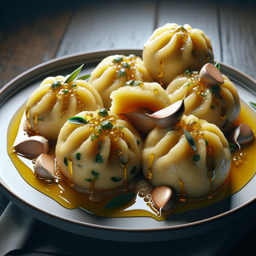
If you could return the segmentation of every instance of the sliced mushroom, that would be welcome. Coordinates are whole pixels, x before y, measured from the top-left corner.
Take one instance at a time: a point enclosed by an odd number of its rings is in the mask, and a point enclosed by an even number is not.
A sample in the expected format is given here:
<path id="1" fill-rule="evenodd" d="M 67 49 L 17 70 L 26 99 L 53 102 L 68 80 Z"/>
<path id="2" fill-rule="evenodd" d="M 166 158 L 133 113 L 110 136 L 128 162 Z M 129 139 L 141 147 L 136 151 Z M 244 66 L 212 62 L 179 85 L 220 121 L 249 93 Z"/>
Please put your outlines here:
<path id="1" fill-rule="evenodd" d="M 228 134 L 227 138 L 229 142 L 236 144 L 239 148 L 240 151 L 241 147 L 244 147 L 250 144 L 254 139 L 254 134 L 252 130 L 247 124 L 243 123 L 241 123 L 241 124 L 233 128 Z"/>
<path id="2" fill-rule="evenodd" d="M 42 179 L 49 183 L 50 182 L 54 182 L 54 181 L 59 178 L 55 176 L 55 162 L 53 157 L 47 154 L 41 154 L 37 159 L 35 163 L 35 172 L 39 179 Z"/>
<path id="3" fill-rule="evenodd" d="M 220 85 L 224 83 L 224 79 L 221 74 L 220 70 L 215 66 L 213 64 L 207 63 L 202 68 L 199 74 L 200 78 L 201 81 L 209 85 Z"/>
<path id="4" fill-rule="evenodd" d="M 22 141 L 15 144 L 14 143 L 13 149 L 14 149 L 21 154 L 25 156 L 34 158 L 44 153 L 48 153 L 49 149 L 49 143 L 47 139 L 41 136 L 32 136 Z"/>
<path id="5" fill-rule="evenodd" d="M 163 212 L 168 212 L 175 208 L 176 202 L 175 195 L 170 187 L 166 186 L 159 186 L 154 189 L 151 191 L 152 198 L 157 207 Z"/>

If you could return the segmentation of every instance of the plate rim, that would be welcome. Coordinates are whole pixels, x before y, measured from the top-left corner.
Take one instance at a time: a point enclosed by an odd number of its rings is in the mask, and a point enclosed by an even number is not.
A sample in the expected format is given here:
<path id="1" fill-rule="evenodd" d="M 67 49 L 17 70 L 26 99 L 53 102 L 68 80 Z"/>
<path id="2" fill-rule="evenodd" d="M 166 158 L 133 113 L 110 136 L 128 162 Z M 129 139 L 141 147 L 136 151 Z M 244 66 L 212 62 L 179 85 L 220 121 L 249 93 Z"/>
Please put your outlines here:
<path id="1" fill-rule="evenodd" d="M 35 211 L 40 212 L 49 216 L 52 218 L 56 218 L 62 221 L 71 223 L 73 224 L 85 226 L 89 228 L 93 228 L 107 230 L 112 231 L 135 232 L 146 232 L 170 230 L 179 230 L 183 228 L 191 227 L 211 222 L 228 216 L 250 205 L 256 201 L 256 197 L 253 198 L 245 203 L 244 204 L 220 214 L 201 220 L 185 224 L 181 224 L 173 226 L 144 229 L 125 228 L 105 226 L 91 223 L 83 222 L 76 220 L 70 219 L 66 217 L 61 216 L 57 216 L 43 209 L 36 207 L 32 204 L 21 198 L 9 189 L 0 179 L 0 187 L 4 190 L 4 194 L 7 194 L 16 199 Z M 60 63 L 66 60 L 69 60 L 73 58 L 76 59 L 80 57 L 92 55 L 98 55 L 107 56 L 115 54 L 127 53 L 136 52 L 137 55 L 142 55 L 142 49 L 126 49 L 118 48 L 116 49 L 104 49 L 97 51 L 87 51 L 74 54 L 67 55 L 53 59 L 35 66 L 22 73 L 14 78 L 9 82 L 2 88 L 0 90 L 0 96 L 8 90 L 14 83 L 27 76 L 30 75 L 44 67 Z M 235 73 L 243 77 L 248 80 L 256 86 L 256 80 L 244 72 L 236 68 L 219 61 L 221 67 L 226 70 L 230 70 Z M 11 94 L 5 101 L 1 102 L 0 106 L 6 102 L 13 94 Z M 27 83 L 31 83 L 33 81 L 37 79 L 37 76 L 33 79 L 28 81 Z M 62 66 L 63 69 L 69 66 L 75 66 L 73 64 L 66 66 Z M 95 63 L 98 60 L 94 59 Z M 77 59 L 76 62 L 80 62 Z M 88 60 L 88 63 L 92 62 Z M 101 59 L 105 57 L 100 57 Z"/>

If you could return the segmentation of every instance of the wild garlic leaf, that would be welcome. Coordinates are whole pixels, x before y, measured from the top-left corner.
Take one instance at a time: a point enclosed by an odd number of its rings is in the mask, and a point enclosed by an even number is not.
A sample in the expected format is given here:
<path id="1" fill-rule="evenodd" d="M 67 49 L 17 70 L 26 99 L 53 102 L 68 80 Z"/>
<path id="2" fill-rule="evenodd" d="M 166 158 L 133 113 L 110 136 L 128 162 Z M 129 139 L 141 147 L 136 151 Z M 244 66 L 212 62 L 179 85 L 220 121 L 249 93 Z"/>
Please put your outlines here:
<path id="1" fill-rule="evenodd" d="M 79 125 L 84 124 L 88 124 L 88 120 L 84 119 L 85 118 L 78 116 L 74 116 L 76 117 L 72 117 L 68 119 L 68 122 L 74 124 Z"/>
<path id="2" fill-rule="evenodd" d="M 84 65 L 83 63 L 79 68 L 74 71 L 68 76 L 67 77 L 64 82 L 65 83 L 69 83 L 75 80 L 75 79 L 79 74 L 81 70 Z"/>
<path id="3" fill-rule="evenodd" d="M 194 139 L 190 133 L 185 129 L 184 130 L 184 134 L 187 140 L 187 141 L 191 147 L 194 151 L 197 151 L 197 147 Z"/>
<path id="4" fill-rule="evenodd" d="M 126 193 L 128 194 L 123 194 L 118 196 L 114 198 L 104 206 L 104 209 L 113 208 L 123 205 L 130 201 L 135 195 L 135 193 Z"/>

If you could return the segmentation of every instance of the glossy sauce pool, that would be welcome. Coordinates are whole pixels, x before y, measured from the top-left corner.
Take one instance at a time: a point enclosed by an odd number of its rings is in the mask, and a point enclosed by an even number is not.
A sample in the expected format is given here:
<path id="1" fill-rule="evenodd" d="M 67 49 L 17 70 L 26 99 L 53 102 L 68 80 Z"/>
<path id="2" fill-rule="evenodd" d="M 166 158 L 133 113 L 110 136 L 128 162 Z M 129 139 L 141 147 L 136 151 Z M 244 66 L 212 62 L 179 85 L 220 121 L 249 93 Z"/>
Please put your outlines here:
<path id="1" fill-rule="evenodd" d="M 23 131 L 23 122 L 25 106 L 22 106 L 13 117 L 9 125 L 7 139 L 7 147 L 8 153 L 13 163 L 20 174 L 27 183 L 42 193 L 56 201 L 64 207 L 69 209 L 80 208 L 90 213 L 101 216 L 108 217 L 136 217 L 138 216 L 151 217 L 157 220 L 164 220 L 171 214 L 177 214 L 183 212 L 208 206 L 217 202 L 234 194 L 244 187 L 252 178 L 255 174 L 256 170 L 256 160 L 255 156 L 256 148 L 256 144 L 255 140 L 251 145 L 239 151 L 232 152 L 232 159 L 243 153 L 244 157 L 239 165 L 235 165 L 232 161 L 229 179 L 222 187 L 217 195 L 203 200 L 188 202 L 186 198 L 177 202 L 176 208 L 171 213 L 161 214 L 153 208 L 148 197 L 142 197 L 137 194 L 131 201 L 122 206 L 104 210 L 104 206 L 113 198 L 121 194 L 135 192 L 135 183 L 131 183 L 126 192 L 120 192 L 114 193 L 103 198 L 102 202 L 94 202 L 88 199 L 90 195 L 85 193 L 78 192 L 62 179 L 57 184 L 49 185 L 37 178 L 34 173 L 33 164 L 32 160 L 27 159 L 19 155 L 13 151 L 12 147 L 15 141 L 19 141 L 29 136 Z M 241 112 L 237 124 L 241 123 L 245 123 L 250 126 L 253 131 L 256 131 L 256 117 L 255 112 L 245 103 L 241 99 Z M 54 145 L 51 145 L 49 154 L 54 155 Z"/>

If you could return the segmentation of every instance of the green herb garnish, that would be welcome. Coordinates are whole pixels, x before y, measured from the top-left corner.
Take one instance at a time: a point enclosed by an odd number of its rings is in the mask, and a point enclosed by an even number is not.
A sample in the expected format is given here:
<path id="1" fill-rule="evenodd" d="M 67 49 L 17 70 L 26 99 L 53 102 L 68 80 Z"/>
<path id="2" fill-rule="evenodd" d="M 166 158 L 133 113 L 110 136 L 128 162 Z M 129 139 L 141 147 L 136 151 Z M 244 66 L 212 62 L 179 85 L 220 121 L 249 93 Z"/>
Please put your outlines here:
<path id="1" fill-rule="evenodd" d="M 116 57 L 113 61 L 114 63 L 118 63 L 122 61 L 123 61 L 123 57 L 120 55 Z"/>
<path id="2" fill-rule="evenodd" d="M 202 93 L 200 95 L 204 100 L 206 98 L 206 94 Z"/>
<path id="3" fill-rule="evenodd" d="M 139 139 L 138 141 L 137 139 L 137 145 L 141 144 L 140 143 Z"/>
<path id="4" fill-rule="evenodd" d="M 133 198 L 134 198 L 135 194 L 136 193 L 126 193 L 128 194 L 123 194 L 118 196 L 114 198 L 104 206 L 104 209 L 117 207 L 123 205 L 128 202 Z"/>
<path id="5" fill-rule="evenodd" d="M 250 102 L 249 102 L 251 106 L 255 109 L 256 109 L 256 103 Z"/>
<path id="6" fill-rule="evenodd" d="M 223 129 L 227 126 L 228 122 L 228 118 L 225 123 L 221 128 Z"/>
<path id="7" fill-rule="evenodd" d="M 92 74 L 89 74 L 82 76 L 76 79 L 77 80 L 84 80 L 88 79 L 91 75 Z"/>
<path id="8" fill-rule="evenodd" d="M 76 84 L 72 84 L 71 87 L 72 88 L 76 87 L 77 85 Z"/>
<path id="9" fill-rule="evenodd" d="M 191 76 L 192 75 L 192 71 L 188 70 L 185 70 L 186 76 Z"/>
<path id="10" fill-rule="evenodd" d="M 119 182 L 121 179 L 121 177 L 117 178 L 118 177 L 111 177 L 111 180 L 114 182 Z"/>
<path id="11" fill-rule="evenodd" d="M 211 105 L 209 109 L 213 109 L 214 111 L 215 107 L 216 106 Z"/>
<path id="12" fill-rule="evenodd" d="M 117 74 L 117 78 L 122 77 L 126 77 L 127 75 L 126 71 L 124 70 L 126 69 L 123 69 L 119 70 Z"/>
<path id="13" fill-rule="evenodd" d="M 105 130 L 111 130 L 113 126 L 113 124 L 109 121 L 104 121 L 101 123 L 101 127 Z"/>
<path id="14" fill-rule="evenodd" d="M 38 121 L 44 121 L 44 120 L 43 116 L 42 118 L 38 118 Z"/>
<path id="15" fill-rule="evenodd" d="M 206 138 L 205 141 L 206 146 L 208 146 L 208 140 Z"/>
<path id="16" fill-rule="evenodd" d="M 135 174 L 136 172 L 136 166 L 134 166 L 131 170 L 130 174 Z"/>
<path id="17" fill-rule="evenodd" d="M 68 94 L 69 90 L 67 89 L 65 89 L 63 90 L 64 94 Z"/>
<path id="18" fill-rule="evenodd" d="M 88 124 L 88 120 L 85 119 L 85 118 L 78 116 L 74 116 L 76 117 L 72 117 L 68 119 L 68 121 L 69 123 L 79 125 L 84 124 Z"/>
<path id="19" fill-rule="evenodd" d="M 76 153 L 76 159 L 79 160 L 81 159 L 81 153 Z"/>
<path id="20" fill-rule="evenodd" d="M 196 154 L 193 158 L 194 161 L 199 161 L 200 159 L 200 155 Z"/>
<path id="21" fill-rule="evenodd" d="M 190 87 L 190 82 L 187 82 L 182 86 L 187 87 L 185 86 Z"/>
<path id="22" fill-rule="evenodd" d="M 92 134 L 91 133 L 90 140 L 93 141 L 95 139 L 99 138 L 99 136 Z"/>
<path id="23" fill-rule="evenodd" d="M 75 79 L 79 74 L 84 65 L 83 63 L 79 68 L 72 72 L 71 74 L 67 76 L 64 82 L 65 83 L 69 83 L 75 80 Z"/>
<path id="24" fill-rule="evenodd" d="M 187 140 L 187 141 L 191 147 L 194 151 L 197 151 L 197 147 L 194 139 L 190 133 L 185 129 L 182 130 L 184 130 L 184 134 Z"/>
<path id="25" fill-rule="evenodd" d="M 67 157 L 64 157 L 64 163 L 67 167 L 68 165 L 68 161 Z"/>
<path id="26" fill-rule="evenodd" d="M 98 113 L 99 116 L 104 117 L 108 115 L 108 112 L 106 108 L 104 108 L 100 109 L 100 111 Z"/>
<path id="27" fill-rule="evenodd" d="M 54 81 L 52 85 L 50 86 L 55 90 L 58 88 L 56 87 L 61 87 L 61 82 L 59 81 Z"/>
<path id="28" fill-rule="evenodd" d="M 129 69 L 130 69 L 130 67 L 128 63 L 126 62 L 122 62 L 121 65 L 122 63 L 122 67 Z"/>
<path id="29" fill-rule="evenodd" d="M 134 80 L 130 80 L 128 81 L 123 85 L 126 86 L 141 86 L 139 85 L 143 82 L 135 80 Z"/>
<path id="30" fill-rule="evenodd" d="M 98 153 L 95 158 L 95 162 L 98 163 L 103 163 L 103 159 L 101 155 L 99 154 L 101 153 Z"/>
<path id="31" fill-rule="evenodd" d="M 94 172 L 96 171 L 92 170 L 91 173 L 96 179 L 99 179 L 99 172 Z"/>
<path id="32" fill-rule="evenodd" d="M 92 179 L 90 177 L 89 179 L 85 178 L 86 181 L 91 182 L 92 182 Z"/>
<path id="33" fill-rule="evenodd" d="M 82 167 L 82 165 L 77 164 L 78 167 Z"/>
<path id="34" fill-rule="evenodd" d="M 99 141 L 98 143 L 99 147 L 98 145 L 98 152 L 101 148 L 101 141 Z"/>
<path id="35" fill-rule="evenodd" d="M 231 153 L 235 151 L 237 147 L 237 145 L 233 143 L 230 143 L 229 141 L 229 148 Z"/>
<path id="36" fill-rule="evenodd" d="M 212 86 L 211 86 L 210 90 L 213 96 L 214 95 L 217 99 L 222 100 L 222 98 L 220 94 L 220 89 L 221 91 L 220 86 L 216 85 Z"/>
<path id="37" fill-rule="evenodd" d="M 118 126 L 120 130 L 121 128 L 121 130 L 125 127 L 123 126 Z"/>
<path id="38" fill-rule="evenodd" d="M 183 32 L 187 31 L 181 24 L 179 27 Z"/>
<path id="39" fill-rule="evenodd" d="M 214 65 L 220 70 L 220 63 L 218 62 Z"/>

